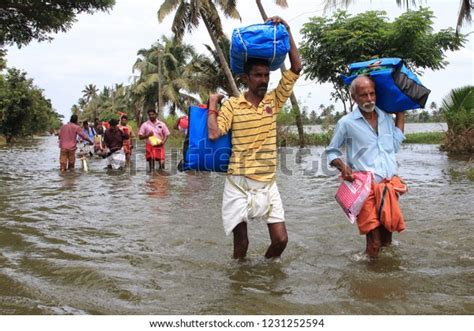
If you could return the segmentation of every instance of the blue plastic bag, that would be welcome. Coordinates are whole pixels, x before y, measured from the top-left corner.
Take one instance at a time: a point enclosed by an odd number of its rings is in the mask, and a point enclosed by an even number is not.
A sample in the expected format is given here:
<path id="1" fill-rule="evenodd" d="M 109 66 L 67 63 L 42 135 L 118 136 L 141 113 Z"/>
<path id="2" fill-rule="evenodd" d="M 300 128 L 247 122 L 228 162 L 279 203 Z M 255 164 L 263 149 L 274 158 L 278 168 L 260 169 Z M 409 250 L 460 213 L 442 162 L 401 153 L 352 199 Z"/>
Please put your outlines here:
<path id="1" fill-rule="evenodd" d="M 413 109 L 424 108 L 430 92 L 411 71 L 408 70 L 400 58 L 381 58 L 368 61 L 353 63 L 349 65 L 349 76 L 340 75 L 345 84 L 349 85 L 358 76 L 364 74 L 370 75 L 375 82 L 376 88 L 376 103 L 377 107 L 387 112 L 392 113 Z"/>
<path id="2" fill-rule="evenodd" d="M 271 21 L 263 24 L 256 24 L 245 27 L 233 29 L 230 50 L 230 62 L 232 71 L 238 75 L 243 74 L 243 70 L 244 64 L 248 58 L 258 58 L 265 59 L 269 62 L 270 70 L 277 70 L 284 63 L 286 56 L 290 49 L 290 45 L 288 32 L 283 24 L 273 24 Z"/>
<path id="3" fill-rule="evenodd" d="M 209 140 L 207 123 L 208 111 L 204 104 L 199 106 L 190 106 L 188 111 L 189 121 L 188 131 L 183 150 L 183 163 L 177 168 L 182 171 L 191 170 L 204 171 L 227 172 L 230 157 L 232 148 L 231 143 L 231 136 L 230 132 L 214 141 Z"/>

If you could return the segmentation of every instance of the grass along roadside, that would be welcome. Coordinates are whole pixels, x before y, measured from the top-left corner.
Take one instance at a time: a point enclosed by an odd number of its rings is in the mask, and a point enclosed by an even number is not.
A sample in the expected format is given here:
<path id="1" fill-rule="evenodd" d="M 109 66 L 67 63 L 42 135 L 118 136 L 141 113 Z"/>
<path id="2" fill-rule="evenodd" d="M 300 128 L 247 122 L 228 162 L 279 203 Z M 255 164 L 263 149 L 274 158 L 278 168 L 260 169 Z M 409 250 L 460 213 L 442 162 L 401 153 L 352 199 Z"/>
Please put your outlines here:
<path id="1" fill-rule="evenodd" d="M 408 144 L 442 144 L 445 136 L 445 132 L 422 132 L 420 133 L 415 133 L 405 134 L 406 139 L 405 139 L 403 143 Z"/>
<path id="2" fill-rule="evenodd" d="M 405 134 L 406 140 L 405 138 L 404 144 L 442 144 L 445 134 L 444 132 L 422 132 L 420 133 L 415 133 Z M 312 134 L 305 134 L 305 141 L 306 145 L 311 146 L 327 146 L 330 142 L 332 135 L 331 133 L 314 133 Z M 278 138 L 278 146 L 298 146 L 298 138 L 297 134 L 293 133 L 282 133 Z"/>

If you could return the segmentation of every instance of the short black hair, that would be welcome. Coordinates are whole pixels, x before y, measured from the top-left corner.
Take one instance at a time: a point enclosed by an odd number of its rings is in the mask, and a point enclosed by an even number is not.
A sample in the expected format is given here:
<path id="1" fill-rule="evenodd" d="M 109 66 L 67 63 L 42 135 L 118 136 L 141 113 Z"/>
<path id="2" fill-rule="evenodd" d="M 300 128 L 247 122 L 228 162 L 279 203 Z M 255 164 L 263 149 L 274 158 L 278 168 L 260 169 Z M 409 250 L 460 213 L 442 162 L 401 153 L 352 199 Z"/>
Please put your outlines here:
<path id="1" fill-rule="evenodd" d="M 248 75 L 252 69 L 255 65 L 261 65 L 269 67 L 269 63 L 268 60 L 259 58 L 248 58 L 244 65 L 243 71 L 244 69 L 244 73 Z"/>
<path id="2" fill-rule="evenodd" d="M 78 116 L 75 114 L 71 116 L 70 121 L 72 123 L 73 123 L 77 124 L 78 120 Z"/>
<path id="3" fill-rule="evenodd" d="M 113 126 L 117 126 L 118 122 L 119 121 L 115 118 L 112 118 L 109 122 L 110 125 Z"/>
<path id="4" fill-rule="evenodd" d="M 128 120 L 128 116 L 125 114 L 123 114 L 120 118 L 120 119 L 124 119 L 123 118 Z"/>
<path id="5" fill-rule="evenodd" d="M 147 110 L 147 113 L 154 112 L 152 113 L 157 113 L 155 109 L 153 108 L 151 108 Z"/>

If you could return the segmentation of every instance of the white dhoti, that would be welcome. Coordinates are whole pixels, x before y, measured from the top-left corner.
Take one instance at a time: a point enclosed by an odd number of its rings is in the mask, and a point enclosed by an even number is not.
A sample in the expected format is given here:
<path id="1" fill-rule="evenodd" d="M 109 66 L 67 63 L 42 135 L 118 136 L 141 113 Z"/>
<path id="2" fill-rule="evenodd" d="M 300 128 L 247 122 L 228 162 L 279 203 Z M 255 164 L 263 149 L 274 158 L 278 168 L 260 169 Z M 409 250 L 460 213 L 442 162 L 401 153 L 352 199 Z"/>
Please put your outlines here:
<path id="1" fill-rule="evenodd" d="M 125 167 L 126 161 L 126 157 L 123 148 L 108 156 L 106 160 L 106 165 L 112 167 L 112 169 L 119 169 Z"/>
<path id="2" fill-rule="evenodd" d="M 267 224 L 274 223 L 284 222 L 284 211 L 280 195 L 275 181 L 269 182 L 260 182 L 241 176 L 231 176 L 226 177 L 223 196 L 222 213 L 223 224 L 226 235 L 229 235 L 235 227 L 242 222 L 247 222 L 252 219 L 259 220 L 264 220 Z"/>

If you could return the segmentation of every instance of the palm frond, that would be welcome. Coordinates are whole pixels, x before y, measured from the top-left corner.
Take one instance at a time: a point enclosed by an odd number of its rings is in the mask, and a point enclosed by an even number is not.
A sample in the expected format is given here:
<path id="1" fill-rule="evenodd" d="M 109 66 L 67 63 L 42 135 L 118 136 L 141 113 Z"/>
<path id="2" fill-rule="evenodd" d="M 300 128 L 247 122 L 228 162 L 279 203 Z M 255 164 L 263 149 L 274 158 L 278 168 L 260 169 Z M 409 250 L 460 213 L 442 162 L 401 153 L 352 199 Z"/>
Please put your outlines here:
<path id="1" fill-rule="evenodd" d="M 164 0 L 163 4 L 160 7 L 157 13 L 158 21 L 161 23 L 164 19 L 168 15 L 175 10 L 178 5 L 182 5 L 183 1 L 169 0 Z"/>
<path id="2" fill-rule="evenodd" d="M 172 30 L 178 40 L 181 40 L 188 25 L 189 19 L 189 4 L 188 4 L 183 1 L 182 1 L 178 7 L 175 14 L 172 25 Z"/>
<path id="3" fill-rule="evenodd" d="M 283 8 L 287 8 L 288 6 L 288 4 L 286 0 L 275 0 L 275 4 L 278 6 Z"/>
<path id="4" fill-rule="evenodd" d="M 396 0 L 396 2 L 399 7 L 403 7 L 408 8 L 410 7 L 410 0 Z M 416 6 L 417 2 L 422 2 L 422 0 L 411 0 L 411 4 L 414 6 Z"/>
<path id="5" fill-rule="evenodd" d="M 224 16 L 228 18 L 237 19 L 241 21 L 241 17 L 237 9 L 237 1 L 235 0 L 217 0 L 217 4 L 224 14 Z"/>
<path id="6" fill-rule="evenodd" d="M 458 17 L 456 27 L 456 33 L 460 33 L 459 32 L 464 22 L 470 23 L 472 19 L 471 14 L 471 9 L 473 9 L 473 7 L 472 0 L 461 0 L 460 9 L 458 15 Z"/>
<path id="7" fill-rule="evenodd" d="M 443 99 L 441 108 L 442 108 L 446 118 L 448 126 L 448 129 L 457 133 L 461 132 L 465 129 L 474 127 L 474 86 L 464 86 L 464 87 L 453 89 L 448 96 Z"/>
<path id="8" fill-rule="evenodd" d="M 342 7 L 346 8 L 355 0 L 325 0 L 324 3 L 324 11 L 328 11 L 328 10 Z"/>
<path id="9" fill-rule="evenodd" d="M 213 33 L 217 38 L 219 38 L 223 35 L 222 26 L 222 25 L 219 14 L 215 6 L 204 6 L 202 10 L 202 19 L 205 20 L 206 27 L 207 25 L 211 31 L 209 31 L 209 33 Z"/>

